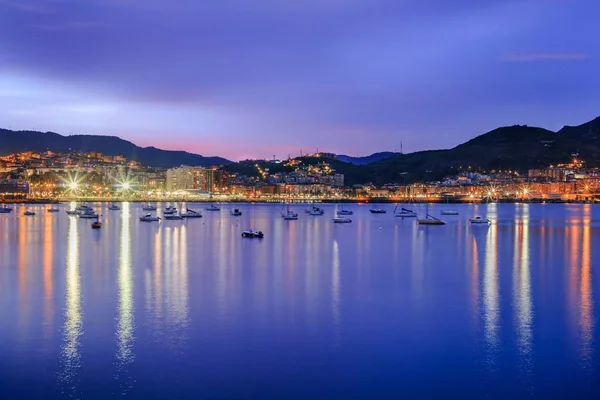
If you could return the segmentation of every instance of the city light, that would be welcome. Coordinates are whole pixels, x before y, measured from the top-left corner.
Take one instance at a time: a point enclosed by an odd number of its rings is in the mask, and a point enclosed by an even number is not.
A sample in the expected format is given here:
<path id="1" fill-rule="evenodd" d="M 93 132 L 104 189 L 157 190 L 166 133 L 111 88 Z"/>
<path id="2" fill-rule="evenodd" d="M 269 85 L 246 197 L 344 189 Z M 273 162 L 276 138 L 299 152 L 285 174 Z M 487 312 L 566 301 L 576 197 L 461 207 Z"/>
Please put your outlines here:
<path id="1" fill-rule="evenodd" d="M 74 181 L 70 182 L 69 183 L 69 188 L 72 190 L 76 190 L 78 186 L 78 183 Z"/>

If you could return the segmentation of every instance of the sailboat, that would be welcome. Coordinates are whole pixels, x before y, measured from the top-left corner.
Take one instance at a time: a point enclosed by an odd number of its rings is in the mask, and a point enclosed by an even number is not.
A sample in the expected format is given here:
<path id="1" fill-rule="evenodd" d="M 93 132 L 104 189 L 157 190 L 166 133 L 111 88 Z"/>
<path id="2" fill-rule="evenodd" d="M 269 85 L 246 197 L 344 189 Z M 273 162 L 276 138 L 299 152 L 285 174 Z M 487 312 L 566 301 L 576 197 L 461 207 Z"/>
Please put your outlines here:
<path id="1" fill-rule="evenodd" d="M 400 211 L 397 211 L 398 206 L 397 204 L 394 210 L 394 215 L 395 217 L 406 218 L 415 218 L 419 216 L 413 211 L 402 207 Z"/>
<path id="2" fill-rule="evenodd" d="M 337 211 L 337 215 L 340 216 L 342 216 L 353 215 L 353 211 L 349 210 L 343 208 L 343 204 L 340 205 L 341 209 Z"/>
<path id="3" fill-rule="evenodd" d="M 450 216 L 454 216 L 459 215 L 459 214 L 458 210 L 454 209 L 443 209 L 440 214 L 443 215 Z M 449 197 L 446 197 L 447 203 L 449 203 Z"/>
<path id="4" fill-rule="evenodd" d="M 428 206 L 427 204 L 426 211 L 426 215 L 424 219 L 417 219 L 417 223 L 421 225 L 444 225 L 447 223 L 446 222 L 433 216 L 428 213 Z"/>
<path id="5" fill-rule="evenodd" d="M 289 205 L 288 203 L 286 212 L 283 212 L 283 206 L 282 208 L 282 212 L 281 214 L 284 220 L 297 220 L 298 218 L 298 214 L 290 210 Z"/>
<path id="6" fill-rule="evenodd" d="M 324 214 L 324 210 L 318 207 L 314 206 L 312 206 L 311 209 L 307 210 L 307 213 L 310 215 L 315 216 L 319 216 Z"/>

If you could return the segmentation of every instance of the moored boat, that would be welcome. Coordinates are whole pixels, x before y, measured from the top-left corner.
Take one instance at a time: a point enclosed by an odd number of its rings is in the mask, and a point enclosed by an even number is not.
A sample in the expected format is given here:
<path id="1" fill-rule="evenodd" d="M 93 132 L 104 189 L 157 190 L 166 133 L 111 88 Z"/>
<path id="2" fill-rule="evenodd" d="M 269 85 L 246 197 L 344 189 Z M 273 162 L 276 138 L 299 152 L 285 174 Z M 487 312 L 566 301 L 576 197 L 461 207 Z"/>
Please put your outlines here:
<path id="1" fill-rule="evenodd" d="M 116 204 L 112 203 L 108 206 L 108 210 L 115 211 L 121 210 L 120 209 L 120 207 Z"/>
<path id="2" fill-rule="evenodd" d="M 236 208 L 234 209 L 230 212 L 231 216 L 241 216 L 242 214 L 242 212 L 238 209 Z"/>
<path id="3" fill-rule="evenodd" d="M 160 217 L 152 215 L 151 213 L 147 213 L 138 219 L 142 222 L 155 222 L 160 221 Z"/>
<path id="4" fill-rule="evenodd" d="M 98 218 L 98 214 L 92 209 L 90 209 L 84 212 L 81 212 L 78 214 L 79 218 L 84 219 L 94 219 Z"/>
<path id="5" fill-rule="evenodd" d="M 210 206 L 205 208 L 206 211 L 220 211 L 220 208 L 215 205 L 216 204 L 211 204 Z"/>
<path id="6" fill-rule="evenodd" d="M 24 212 L 24 216 L 34 216 L 36 215 L 35 212 L 27 210 L 27 211 Z"/>
<path id="7" fill-rule="evenodd" d="M 0 208 L 0 214 L 7 214 L 12 212 L 12 208 L 5 205 L 2 205 Z"/>
<path id="8" fill-rule="evenodd" d="M 341 216 L 353 215 L 353 211 L 345 209 L 344 208 L 342 204 L 340 207 L 341 209 L 337 211 L 336 215 Z"/>
<path id="9" fill-rule="evenodd" d="M 397 211 L 397 205 L 394 211 L 394 217 L 407 218 L 414 218 L 418 217 L 417 213 L 411 210 L 402 207 L 400 211 Z"/>
<path id="10" fill-rule="evenodd" d="M 168 206 L 164 209 L 163 213 L 165 216 L 168 215 L 176 214 L 177 212 L 177 208 L 173 206 Z"/>
<path id="11" fill-rule="evenodd" d="M 282 218 L 285 220 L 298 220 L 298 215 L 297 213 L 290 210 L 289 205 L 287 205 L 287 208 L 285 212 L 282 211 Z"/>
<path id="12" fill-rule="evenodd" d="M 151 203 L 147 203 L 143 205 L 142 208 L 143 211 L 156 211 L 157 209 L 156 205 L 155 205 Z"/>
<path id="13" fill-rule="evenodd" d="M 242 232 L 241 236 L 245 238 L 257 238 L 261 239 L 265 236 L 264 235 L 262 231 L 255 231 L 251 229 L 250 229 Z"/>
<path id="14" fill-rule="evenodd" d="M 449 216 L 454 216 L 459 215 L 459 214 L 458 210 L 452 209 L 444 209 L 446 210 L 442 210 L 440 214 L 442 215 Z"/>
<path id="15" fill-rule="evenodd" d="M 472 218 L 469 219 L 469 220 L 471 224 L 489 224 L 492 222 L 488 219 L 485 219 L 479 216 L 476 217 Z"/>
<path id="16" fill-rule="evenodd" d="M 447 223 L 446 222 L 440 219 L 438 219 L 428 214 L 427 214 L 426 218 L 417 220 L 418 224 L 423 225 L 444 225 Z"/>
<path id="17" fill-rule="evenodd" d="M 185 212 L 181 212 L 179 215 L 184 218 L 201 218 L 202 216 L 202 214 L 201 213 L 188 208 Z"/>
<path id="18" fill-rule="evenodd" d="M 314 206 L 310 208 L 312 209 L 307 210 L 307 213 L 312 216 L 319 216 L 324 215 L 324 210 L 318 207 Z"/>
<path id="19" fill-rule="evenodd" d="M 350 218 L 342 216 L 337 216 L 333 218 L 333 222 L 336 223 L 351 223 L 352 221 Z"/>
<path id="20" fill-rule="evenodd" d="M 101 229 L 102 225 L 102 222 L 98 219 L 91 224 L 91 228 L 94 229 Z"/>

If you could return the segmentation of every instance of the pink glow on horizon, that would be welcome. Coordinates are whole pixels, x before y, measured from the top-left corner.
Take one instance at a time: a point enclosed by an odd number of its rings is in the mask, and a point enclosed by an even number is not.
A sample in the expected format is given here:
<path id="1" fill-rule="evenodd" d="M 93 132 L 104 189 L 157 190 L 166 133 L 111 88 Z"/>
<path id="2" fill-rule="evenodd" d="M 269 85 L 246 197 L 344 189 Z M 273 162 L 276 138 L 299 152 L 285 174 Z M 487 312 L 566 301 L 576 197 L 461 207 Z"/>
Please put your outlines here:
<path id="1" fill-rule="evenodd" d="M 165 150 L 181 151 L 185 151 L 205 156 L 216 156 L 223 157 L 232 161 L 238 161 L 246 159 L 272 159 L 274 154 L 277 159 L 287 159 L 290 154 L 292 157 L 300 155 L 301 148 L 293 146 L 286 146 L 271 144 L 268 147 L 258 141 L 254 143 L 244 143 L 243 147 L 244 151 L 240 152 L 240 147 L 238 142 L 235 146 L 229 146 L 219 139 L 215 139 L 208 141 L 204 138 L 184 140 L 183 139 L 171 140 L 148 138 L 140 140 L 132 140 L 132 142 L 141 147 L 154 147 Z"/>

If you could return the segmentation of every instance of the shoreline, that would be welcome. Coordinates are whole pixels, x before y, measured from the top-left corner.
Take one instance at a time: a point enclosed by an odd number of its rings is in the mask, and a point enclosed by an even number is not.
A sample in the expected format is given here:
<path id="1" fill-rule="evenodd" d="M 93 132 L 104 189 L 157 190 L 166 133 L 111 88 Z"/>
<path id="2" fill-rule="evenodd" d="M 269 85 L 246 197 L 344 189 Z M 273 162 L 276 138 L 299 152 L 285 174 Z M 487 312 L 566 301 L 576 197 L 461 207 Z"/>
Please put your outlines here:
<path id="1" fill-rule="evenodd" d="M 284 203 L 299 204 L 310 204 L 314 203 L 331 204 L 341 203 L 348 204 L 476 204 L 497 203 L 518 204 L 516 203 L 543 204 L 593 204 L 600 203 L 600 201 L 588 200 L 537 199 L 528 199 L 527 201 L 514 199 L 502 199 L 494 201 L 476 200 L 465 201 L 459 200 L 449 200 L 435 199 L 414 201 L 403 199 L 384 199 L 380 198 L 364 199 L 323 199 L 309 200 L 305 199 L 277 200 L 251 200 L 247 199 L 225 200 L 161 199 L 157 200 L 125 199 L 83 198 L 78 198 L 74 199 L 20 199 L 0 200 L 0 204 L 61 204 L 73 202 L 86 203 L 121 203 L 125 202 L 136 203 L 203 203 L 208 204 L 213 203 L 228 204 L 280 204 Z"/>

